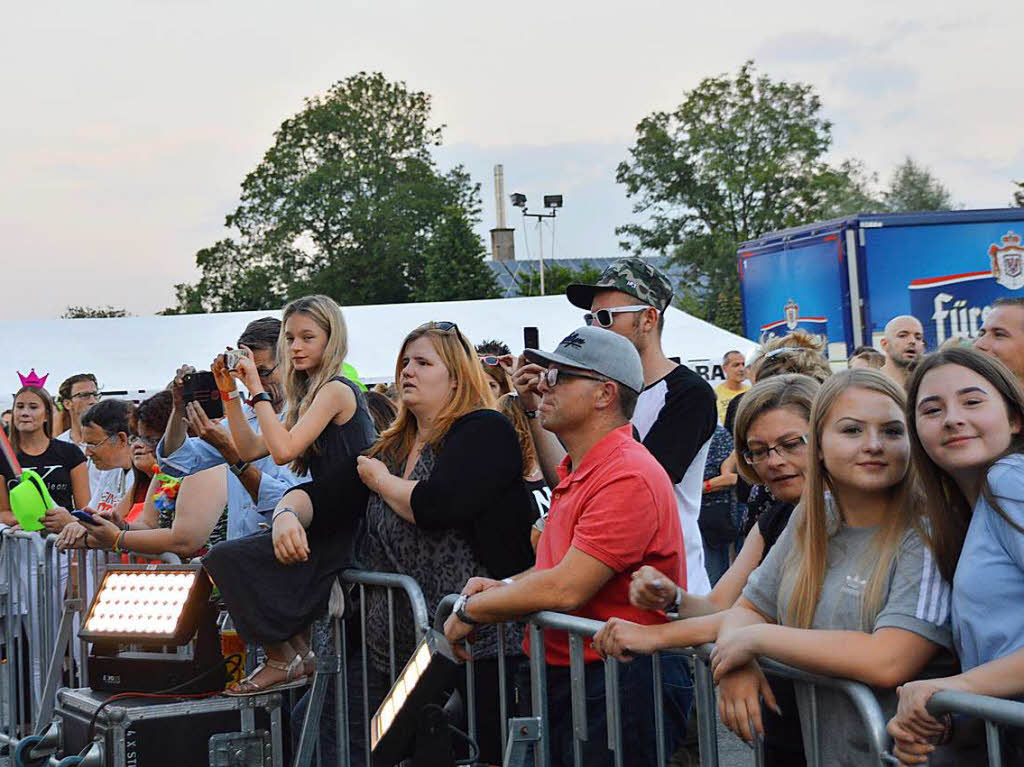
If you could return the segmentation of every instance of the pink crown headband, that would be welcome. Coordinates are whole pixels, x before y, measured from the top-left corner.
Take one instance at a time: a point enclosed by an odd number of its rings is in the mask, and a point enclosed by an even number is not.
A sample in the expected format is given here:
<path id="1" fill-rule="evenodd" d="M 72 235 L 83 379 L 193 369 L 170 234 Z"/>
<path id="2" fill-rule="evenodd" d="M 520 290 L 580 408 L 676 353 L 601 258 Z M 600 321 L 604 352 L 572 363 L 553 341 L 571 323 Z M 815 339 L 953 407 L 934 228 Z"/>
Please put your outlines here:
<path id="1" fill-rule="evenodd" d="M 49 374 L 44 375 L 40 378 L 36 373 L 35 369 L 33 367 L 27 376 L 22 374 L 18 370 L 18 375 L 22 386 L 32 386 L 40 388 L 44 388 Z"/>

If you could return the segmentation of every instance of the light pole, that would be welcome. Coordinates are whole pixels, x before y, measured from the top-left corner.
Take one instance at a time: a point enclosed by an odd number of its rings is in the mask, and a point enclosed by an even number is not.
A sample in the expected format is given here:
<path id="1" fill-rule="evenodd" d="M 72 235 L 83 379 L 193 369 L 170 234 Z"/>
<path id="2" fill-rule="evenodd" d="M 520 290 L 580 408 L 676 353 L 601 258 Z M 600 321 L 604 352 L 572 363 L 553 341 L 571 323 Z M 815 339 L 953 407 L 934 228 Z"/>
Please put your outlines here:
<path id="1" fill-rule="evenodd" d="M 527 199 L 525 195 L 520 193 L 512 193 L 511 198 L 512 206 L 522 208 L 524 219 L 530 217 L 537 219 L 539 247 L 540 294 L 545 296 L 545 286 L 542 219 L 548 218 L 553 219 L 557 216 L 557 212 L 563 205 L 563 195 L 544 195 L 543 200 L 544 208 L 550 212 L 544 213 L 529 213 L 526 205 Z"/>

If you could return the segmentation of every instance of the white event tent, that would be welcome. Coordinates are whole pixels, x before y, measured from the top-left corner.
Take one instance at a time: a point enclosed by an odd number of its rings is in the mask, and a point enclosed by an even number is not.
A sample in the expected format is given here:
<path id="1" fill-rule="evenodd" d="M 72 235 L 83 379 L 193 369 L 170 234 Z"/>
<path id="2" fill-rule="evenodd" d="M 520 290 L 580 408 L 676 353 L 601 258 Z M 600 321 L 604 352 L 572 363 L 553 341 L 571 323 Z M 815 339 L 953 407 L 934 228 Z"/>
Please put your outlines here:
<path id="1" fill-rule="evenodd" d="M 248 322 L 263 316 L 280 314 L 279 310 L 229 313 L 99 319 L 45 320 L 16 320 L 0 322 L 0 357 L 3 367 L 0 403 L 7 408 L 12 394 L 20 386 L 16 371 L 26 375 L 34 368 L 39 376 L 49 374 L 46 387 L 54 395 L 60 382 L 76 372 L 95 372 L 104 392 L 125 392 L 132 398 L 164 388 L 181 363 L 207 370 L 214 356 L 235 342 Z M 411 329 L 430 320 L 455 322 L 474 344 L 488 338 L 504 341 L 516 354 L 522 349 L 522 327 L 538 326 L 541 348 L 552 349 L 569 332 L 583 323 L 581 310 L 571 305 L 563 295 L 485 300 L 343 307 L 349 335 L 349 360 L 365 383 L 392 380 L 400 342 Z M 668 308 L 662 345 L 669 356 L 678 357 L 706 377 L 720 374 L 721 355 L 733 348 L 747 354 L 756 344 L 674 308 Z"/>

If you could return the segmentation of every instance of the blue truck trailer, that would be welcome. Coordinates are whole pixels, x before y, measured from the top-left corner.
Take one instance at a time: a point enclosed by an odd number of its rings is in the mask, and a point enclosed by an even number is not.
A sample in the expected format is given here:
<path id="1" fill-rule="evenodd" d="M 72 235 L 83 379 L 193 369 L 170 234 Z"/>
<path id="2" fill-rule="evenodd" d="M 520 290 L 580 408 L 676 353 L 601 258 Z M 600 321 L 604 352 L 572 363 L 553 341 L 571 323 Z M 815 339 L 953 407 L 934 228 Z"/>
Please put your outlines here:
<path id="1" fill-rule="evenodd" d="M 739 246 L 738 263 L 745 336 L 758 342 L 799 328 L 823 339 L 831 361 L 843 361 L 858 345 L 877 345 L 888 319 L 901 314 L 915 315 L 924 326 L 927 349 L 933 349 L 952 336 L 974 339 L 994 299 L 1005 296 L 1024 296 L 1024 208 L 1009 208 L 1003 209 L 873 215 L 861 214 L 767 234 Z"/>

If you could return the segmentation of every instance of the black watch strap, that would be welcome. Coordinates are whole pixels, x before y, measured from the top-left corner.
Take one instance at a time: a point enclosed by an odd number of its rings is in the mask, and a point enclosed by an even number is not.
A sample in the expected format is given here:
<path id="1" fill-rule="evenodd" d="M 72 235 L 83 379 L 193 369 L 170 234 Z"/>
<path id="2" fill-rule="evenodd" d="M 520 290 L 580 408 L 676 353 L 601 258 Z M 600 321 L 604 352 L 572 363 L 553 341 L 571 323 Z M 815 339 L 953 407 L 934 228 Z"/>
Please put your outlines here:
<path id="1" fill-rule="evenodd" d="M 262 392 L 253 396 L 250 401 L 251 407 L 260 402 L 264 402 L 273 403 L 272 397 L 266 392 Z"/>
<path id="2" fill-rule="evenodd" d="M 230 469 L 232 473 L 236 476 L 240 476 L 249 466 L 249 462 L 244 461 L 240 461 L 234 464 L 230 465 Z"/>

